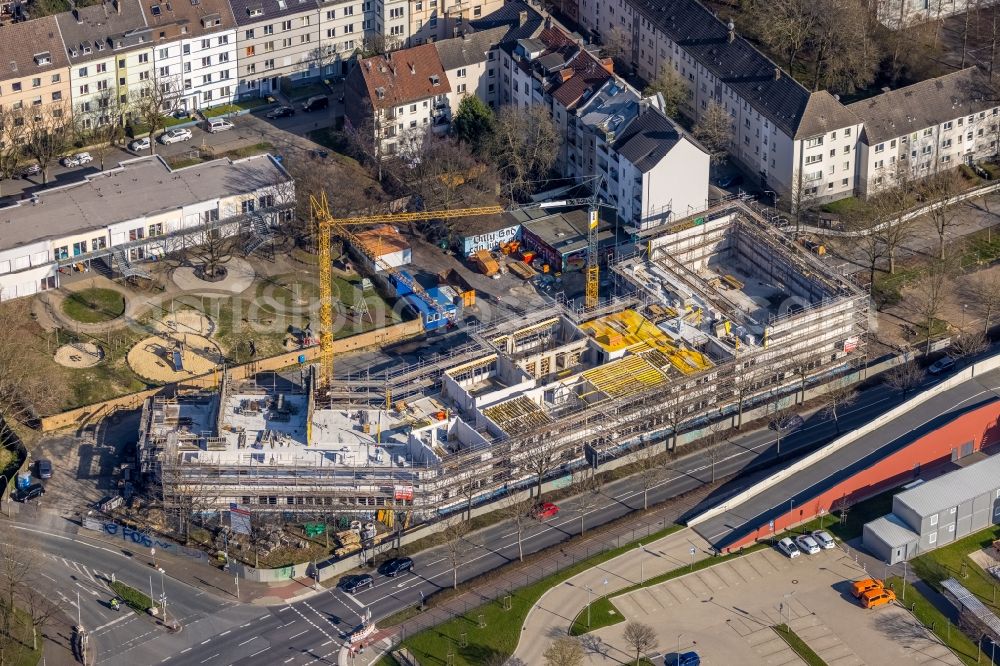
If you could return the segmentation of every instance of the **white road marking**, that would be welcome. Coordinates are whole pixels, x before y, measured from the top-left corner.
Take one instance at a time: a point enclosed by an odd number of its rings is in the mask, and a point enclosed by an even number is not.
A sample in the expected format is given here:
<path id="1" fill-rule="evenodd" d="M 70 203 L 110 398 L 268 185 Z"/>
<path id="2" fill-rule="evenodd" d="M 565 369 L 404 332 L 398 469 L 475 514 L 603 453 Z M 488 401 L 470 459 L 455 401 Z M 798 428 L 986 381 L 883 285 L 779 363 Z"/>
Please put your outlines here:
<path id="1" fill-rule="evenodd" d="M 291 606 L 287 606 L 282 608 L 277 612 L 283 612 L 291 609 Z"/>
<path id="2" fill-rule="evenodd" d="M 228 635 L 227 634 L 231 633 L 231 630 L 226 630 L 228 631 L 222 632 L 220 635 L 219 633 L 220 638 L 222 636 Z"/>
<path id="3" fill-rule="evenodd" d="M 257 652 L 250 655 L 248 656 L 250 657 L 254 657 L 265 652 L 270 649 L 270 646 L 267 647 Z"/>
<path id="4" fill-rule="evenodd" d="M 123 615 L 105 624 L 100 626 L 93 630 L 93 633 L 104 629 L 123 621 L 128 620 L 134 619 L 134 615 L 131 614 L 127 615 Z"/>
<path id="5" fill-rule="evenodd" d="M 200 662 L 202 664 L 203 664 L 219 656 L 219 653 L 217 653 L 213 655 Z"/>
<path id="6" fill-rule="evenodd" d="M 193 647 L 189 647 L 181 651 L 181 654 L 188 652 L 193 649 Z"/>
<path id="7" fill-rule="evenodd" d="M 261 637 L 255 636 L 238 644 L 238 646 L 241 646 L 251 642 Z"/>
<path id="8" fill-rule="evenodd" d="M 213 639 L 209 638 L 201 642 L 201 645 L 204 645 L 208 643 Z"/>
<path id="9" fill-rule="evenodd" d="M 357 599 L 352 595 L 347 593 L 343 593 L 342 597 L 345 597 L 355 605 L 359 608 L 364 609 L 366 608 L 365 604 Z"/>
<path id="10" fill-rule="evenodd" d="M 299 633 L 289 637 L 288 640 L 291 640 L 303 635 L 309 631 L 307 630 L 303 630 L 303 631 Z"/>

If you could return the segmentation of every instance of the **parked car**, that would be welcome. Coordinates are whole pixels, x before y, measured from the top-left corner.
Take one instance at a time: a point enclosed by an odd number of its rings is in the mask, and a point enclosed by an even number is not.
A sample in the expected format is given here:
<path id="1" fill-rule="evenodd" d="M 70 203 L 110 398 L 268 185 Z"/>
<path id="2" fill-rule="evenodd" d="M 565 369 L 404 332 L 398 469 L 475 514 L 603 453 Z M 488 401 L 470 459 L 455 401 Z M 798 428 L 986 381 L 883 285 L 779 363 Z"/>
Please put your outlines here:
<path id="1" fill-rule="evenodd" d="M 413 567 L 413 560 L 408 557 L 403 557 L 399 558 L 395 558 L 386 562 L 382 567 L 383 574 L 389 577 L 394 577 L 399 574 L 411 571 Z"/>
<path id="2" fill-rule="evenodd" d="M 559 512 L 559 507 L 553 503 L 549 502 L 544 502 L 536 506 L 534 513 L 535 518 L 539 520 L 545 520 L 556 516 Z"/>
<path id="3" fill-rule="evenodd" d="M 36 473 L 39 479 L 47 479 L 51 478 L 53 469 L 51 461 L 47 459 L 38 459 L 36 462 Z"/>
<path id="4" fill-rule="evenodd" d="M 22 489 L 17 489 L 11 493 L 11 499 L 18 502 L 25 502 L 40 497 L 45 494 L 45 489 L 43 485 L 39 483 L 34 483 Z"/>
<path id="5" fill-rule="evenodd" d="M 689 652 L 669 654 L 664 657 L 664 666 L 700 666 L 701 662 L 700 657 L 696 652 L 692 651 L 687 651 Z"/>
<path id="6" fill-rule="evenodd" d="M 816 530 L 811 533 L 811 535 L 822 549 L 830 549 L 835 548 L 836 543 L 833 537 L 826 530 Z"/>
<path id="7" fill-rule="evenodd" d="M 303 111 L 310 112 L 325 109 L 329 107 L 329 99 L 325 96 L 315 96 L 308 99 L 303 105 Z"/>
<path id="8" fill-rule="evenodd" d="M 863 593 L 860 598 L 861 605 L 865 608 L 871 609 L 883 605 L 891 603 L 897 599 L 893 590 L 884 588 L 876 588 Z"/>
<path id="9" fill-rule="evenodd" d="M 941 374 L 951 369 L 955 364 L 955 360 L 952 358 L 947 356 L 940 359 L 934 363 L 928 368 L 928 372 L 932 375 L 936 375 Z"/>
<path id="10" fill-rule="evenodd" d="M 266 117 L 270 119 L 274 119 L 294 116 L 295 112 L 293 106 L 283 105 L 273 109 L 266 114 Z"/>
<path id="11" fill-rule="evenodd" d="M 77 167 L 92 162 L 94 158 L 87 152 L 81 152 L 76 154 L 64 157 L 62 161 L 63 166 L 68 167 Z"/>
<path id="12" fill-rule="evenodd" d="M 342 589 L 347 593 L 354 594 L 364 589 L 370 589 L 374 587 L 374 578 L 368 574 L 360 574 L 362 575 L 353 576 L 345 580 L 341 585 Z"/>
<path id="13" fill-rule="evenodd" d="M 128 146 L 130 151 L 137 153 L 143 151 L 148 151 L 151 146 L 151 139 L 148 137 L 142 137 L 144 138 L 137 139 L 131 142 Z"/>
<path id="14" fill-rule="evenodd" d="M 235 127 L 234 123 L 229 120 L 222 118 L 211 118 L 206 121 L 206 129 L 210 134 L 232 129 Z"/>
<path id="15" fill-rule="evenodd" d="M 785 537 L 780 540 L 777 544 L 778 549 L 782 551 L 787 556 L 790 558 L 794 558 L 800 555 L 799 549 L 791 538 Z"/>
<path id="16" fill-rule="evenodd" d="M 811 555 L 818 554 L 821 550 L 819 545 L 811 535 L 801 535 L 795 538 L 796 544 L 801 551 Z"/>
<path id="17" fill-rule="evenodd" d="M 39 164 L 34 163 L 24 167 L 20 170 L 19 174 L 22 178 L 26 178 L 32 176 L 40 174 L 42 170 Z"/>
<path id="18" fill-rule="evenodd" d="M 782 435 L 791 433 L 800 428 L 804 425 L 804 420 L 799 414 L 789 414 L 777 420 L 770 421 L 768 425 L 769 429 L 781 433 Z"/>
<path id="19" fill-rule="evenodd" d="M 859 599 L 868 591 L 884 588 L 884 582 L 878 579 L 868 578 L 852 582 L 851 588 L 852 595 Z"/>
<path id="20" fill-rule="evenodd" d="M 191 140 L 193 136 L 191 130 L 186 128 L 175 128 L 170 130 L 169 130 L 160 135 L 160 139 L 161 143 L 168 145 L 173 143 Z"/>

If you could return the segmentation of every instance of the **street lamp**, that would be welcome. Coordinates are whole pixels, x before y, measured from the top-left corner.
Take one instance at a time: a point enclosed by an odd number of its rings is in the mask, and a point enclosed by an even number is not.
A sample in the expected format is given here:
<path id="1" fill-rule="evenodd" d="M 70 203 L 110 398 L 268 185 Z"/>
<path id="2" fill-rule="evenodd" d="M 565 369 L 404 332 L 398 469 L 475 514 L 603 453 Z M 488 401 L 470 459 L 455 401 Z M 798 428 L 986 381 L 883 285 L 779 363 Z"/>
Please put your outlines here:
<path id="1" fill-rule="evenodd" d="M 644 584 L 644 559 L 640 554 L 640 585 Z M 643 544 L 640 541 L 639 546 L 643 553 L 646 553 L 646 550 Z"/>
<path id="2" fill-rule="evenodd" d="M 591 586 L 587 586 L 586 589 L 588 592 L 587 617 L 587 623 L 588 629 L 591 625 L 591 610 L 593 590 Z"/>
<path id="3" fill-rule="evenodd" d="M 167 607 L 167 600 L 165 591 L 164 577 L 165 571 L 162 567 L 158 568 L 161 578 L 161 595 L 160 599 L 163 610 L 163 620 L 165 625 L 169 626 L 168 620 Z"/>
<path id="4" fill-rule="evenodd" d="M 681 638 L 684 634 L 678 634 L 677 639 L 677 649 L 675 654 L 676 662 L 677 666 L 681 665 L 680 664 L 681 646 Z"/>

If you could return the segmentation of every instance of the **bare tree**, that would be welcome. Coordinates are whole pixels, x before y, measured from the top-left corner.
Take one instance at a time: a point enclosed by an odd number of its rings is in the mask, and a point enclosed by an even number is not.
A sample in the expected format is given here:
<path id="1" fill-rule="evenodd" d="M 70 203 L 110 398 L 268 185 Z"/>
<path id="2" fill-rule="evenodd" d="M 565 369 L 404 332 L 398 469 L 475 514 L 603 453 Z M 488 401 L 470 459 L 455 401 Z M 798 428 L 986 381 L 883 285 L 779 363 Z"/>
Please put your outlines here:
<path id="1" fill-rule="evenodd" d="M 677 117 L 683 104 L 688 100 L 690 94 L 687 82 L 679 73 L 666 63 L 662 63 L 656 76 L 648 85 L 643 93 L 646 97 L 660 93 L 664 102 L 664 113 L 671 118 Z"/>
<path id="2" fill-rule="evenodd" d="M 924 191 L 926 196 L 932 203 L 928 215 L 938 235 L 938 257 L 942 262 L 945 258 L 945 240 L 951 229 L 959 224 L 956 203 L 952 200 L 955 195 L 959 193 L 961 187 L 956 172 L 950 170 L 935 175 L 928 179 Z"/>
<path id="3" fill-rule="evenodd" d="M 564 636 L 555 639 L 544 652 L 545 666 L 581 666 L 585 658 L 585 653 L 578 639 L 568 636 Z"/>
<path id="4" fill-rule="evenodd" d="M 546 475 L 558 466 L 558 461 L 544 443 L 540 442 L 535 442 L 528 445 L 535 447 L 526 452 L 522 459 L 524 466 L 533 473 L 536 479 L 536 499 L 541 496 L 543 482 Z"/>
<path id="5" fill-rule="evenodd" d="M 43 183 L 48 183 L 48 171 L 52 164 L 72 146 L 77 134 L 76 127 L 69 107 L 65 104 L 54 104 L 33 109 L 25 115 L 27 130 L 24 147 L 26 153 L 37 161 L 42 172 Z"/>
<path id="6" fill-rule="evenodd" d="M 49 598 L 45 591 L 45 586 L 41 581 L 33 580 L 28 584 L 22 585 L 20 597 L 22 609 L 25 614 L 25 621 L 30 625 L 32 632 L 32 650 L 38 650 L 38 631 L 59 611 Z"/>
<path id="7" fill-rule="evenodd" d="M 939 320 L 950 283 L 950 278 L 944 261 L 937 261 L 930 268 L 927 274 L 918 282 L 914 300 L 914 309 L 921 318 L 924 326 L 926 353 L 930 352 L 930 343 L 934 333 L 935 326 Z"/>
<path id="8" fill-rule="evenodd" d="M 631 70 L 631 36 L 629 32 L 621 26 L 615 25 L 607 32 L 602 34 L 602 52 L 606 57 L 610 57 L 614 62 L 615 68 L 620 71 L 626 72 Z"/>
<path id="9" fill-rule="evenodd" d="M 878 45 L 871 30 L 870 15 L 865 5 L 859 0 L 817 0 L 812 4 L 818 18 L 812 29 L 808 45 L 812 59 L 812 89 L 816 91 L 825 88 L 848 93 L 868 85 L 874 80 L 880 61 Z"/>
<path id="10" fill-rule="evenodd" d="M 737 420 L 736 429 L 739 430 L 742 426 L 743 411 L 747 401 L 760 387 L 761 374 L 758 370 L 756 365 L 749 365 L 754 361 L 741 362 L 738 358 L 732 374 L 733 386 L 733 393 L 737 402 Z"/>
<path id="11" fill-rule="evenodd" d="M 207 279 L 214 279 L 222 276 L 224 264 L 232 259 L 237 246 L 238 236 L 234 235 L 225 235 L 222 229 L 216 228 L 204 232 L 201 244 L 186 249 L 194 263 L 198 264 L 202 275 Z"/>
<path id="12" fill-rule="evenodd" d="M 783 63 L 789 73 L 793 73 L 797 57 L 804 51 L 814 32 L 819 19 L 817 15 L 815 4 L 812 0 L 777 0 L 770 2 L 759 0 L 752 0 L 747 14 L 754 20 L 756 31 L 768 47 L 784 57 Z"/>
<path id="13" fill-rule="evenodd" d="M 988 347 L 988 341 L 983 332 L 978 331 L 963 332 L 958 336 L 952 340 L 949 352 L 949 355 L 956 359 L 968 358 L 973 357 L 985 351 Z"/>
<path id="14" fill-rule="evenodd" d="M 518 491 L 508 490 L 507 494 L 502 501 L 502 515 L 513 523 L 517 540 L 519 561 L 523 561 L 524 557 L 523 548 L 523 536 L 526 527 L 534 522 L 531 513 L 536 501 L 529 493 L 522 496 Z"/>
<path id="15" fill-rule="evenodd" d="M 578 511 L 580 515 L 580 531 L 581 535 L 585 534 L 585 519 L 588 514 L 599 505 L 602 499 L 601 488 L 601 484 L 596 476 L 591 475 L 581 481 L 578 485 L 579 494 L 575 498 Z"/>
<path id="16" fill-rule="evenodd" d="M 871 210 L 865 206 L 860 206 L 843 216 L 844 226 L 849 230 L 855 232 L 853 245 L 865 257 L 865 265 L 868 270 L 870 285 L 874 286 L 876 272 L 881 261 L 888 255 L 886 246 L 881 236 L 877 231 L 878 221 L 872 224 Z"/>
<path id="17" fill-rule="evenodd" d="M 886 385 L 901 392 L 904 399 L 909 391 L 919 386 L 923 381 L 926 375 L 924 371 L 915 360 L 910 360 L 905 362 L 897 364 L 883 374 L 883 380 Z"/>
<path id="18" fill-rule="evenodd" d="M 154 76 L 133 89 L 128 101 L 129 109 L 133 117 L 139 120 L 148 130 L 150 138 L 150 155 L 155 152 L 155 140 L 156 133 L 165 127 L 165 114 L 173 109 L 180 94 L 181 90 L 177 77 L 158 77 Z"/>
<path id="19" fill-rule="evenodd" d="M 990 270 L 974 274 L 966 279 L 966 285 L 984 317 L 984 333 L 988 335 L 992 322 L 993 316 L 1000 308 L 1000 272 Z"/>
<path id="20" fill-rule="evenodd" d="M 121 143 L 125 136 L 125 120 L 128 109 L 127 96 L 120 96 L 116 88 L 109 88 L 100 92 L 98 96 L 90 102 L 89 110 L 81 112 L 83 126 L 81 130 L 88 138 L 91 153 L 97 157 L 102 172 L 105 168 L 105 160 L 117 144 Z"/>
<path id="21" fill-rule="evenodd" d="M 630 621 L 625 625 L 623 636 L 627 644 L 631 646 L 635 651 L 636 658 L 635 665 L 639 666 L 640 659 L 643 653 L 647 652 L 654 649 L 656 644 L 656 633 L 653 628 L 645 624 L 635 621 Z"/>
<path id="22" fill-rule="evenodd" d="M 561 145 L 561 137 L 549 113 L 543 105 L 533 105 L 527 108 L 504 106 L 498 113 L 487 151 L 500 176 L 505 194 L 514 199 L 526 196 L 534 190 L 538 181 L 545 179 L 556 159 Z"/>
<path id="23" fill-rule="evenodd" d="M 732 141 L 733 131 L 732 125 L 733 121 L 727 110 L 720 104 L 712 100 L 701 115 L 694 127 L 694 135 L 709 152 L 713 164 L 718 164 L 724 162 Z"/>
<path id="24" fill-rule="evenodd" d="M 781 399 L 776 399 L 770 404 L 771 412 L 771 419 L 769 422 L 769 428 L 775 432 L 776 444 L 776 455 L 780 456 L 781 452 L 781 442 L 787 428 L 790 417 L 795 413 L 794 406 L 786 403 Z"/>
<path id="25" fill-rule="evenodd" d="M 441 532 L 443 537 L 446 554 L 446 558 L 451 566 L 453 575 L 453 589 L 457 589 L 458 581 L 458 571 L 469 549 L 466 537 L 471 529 L 471 524 L 458 516 L 454 516 L 446 520 Z"/>
<path id="26" fill-rule="evenodd" d="M 712 424 L 708 428 L 708 433 L 703 442 L 701 449 L 702 454 L 710 467 L 711 480 L 710 483 L 716 483 L 716 466 L 725 456 L 729 448 L 727 428 L 724 422 Z"/>
<path id="27" fill-rule="evenodd" d="M 636 476 L 639 480 L 643 491 L 643 509 L 648 510 L 648 491 L 662 481 L 666 471 L 663 465 L 664 452 L 659 451 L 653 446 L 648 446 L 634 452 L 630 457 L 637 470 Z"/>
<path id="28" fill-rule="evenodd" d="M 0 181 L 15 178 L 20 171 L 24 157 L 28 127 L 24 109 L 14 109 L 5 104 L 0 110 Z"/>
<path id="29" fill-rule="evenodd" d="M 835 423 L 836 433 L 839 435 L 841 431 L 839 422 L 839 418 L 845 409 L 857 400 L 857 394 L 853 384 L 849 383 L 846 378 L 842 378 L 836 380 L 826 387 L 826 391 L 823 396 L 825 404 L 823 410 L 825 414 L 833 419 Z"/>

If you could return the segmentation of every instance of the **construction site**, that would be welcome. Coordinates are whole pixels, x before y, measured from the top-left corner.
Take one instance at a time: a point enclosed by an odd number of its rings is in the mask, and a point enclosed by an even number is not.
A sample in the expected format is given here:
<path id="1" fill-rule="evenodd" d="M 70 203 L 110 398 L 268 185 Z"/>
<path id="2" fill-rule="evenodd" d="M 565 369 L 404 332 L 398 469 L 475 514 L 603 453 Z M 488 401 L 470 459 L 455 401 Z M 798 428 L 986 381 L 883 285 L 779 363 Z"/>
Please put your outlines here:
<path id="1" fill-rule="evenodd" d="M 701 217 L 648 233 L 629 255 L 611 263 L 615 293 L 594 308 L 573 308 L 557 302 L 524 316 L 466 328 L 468 343 L 452 348 L 446 358 L 365 375 L 335 374 L 327 384 L 318 365 L 302 366 L 279 388 L 229 380 L 223 372 L 218 390 L 146 401 L 138 444 L 142 478 L 161 492 L 167 514 L 225 512 L 234 503 L 256 514 L 299 520 L 320 515 L 401 525 L 430 521 L 550 479 L 586 470 L 651 445 L 677 447 L 680 433 L 686 446 L 719 420 L 738 426 L 744 410 L 839 376 L 864 361 L 868 294 L 824 265 L 823 260 L 788 240 L 743 201 L 728 201 Z"/>

